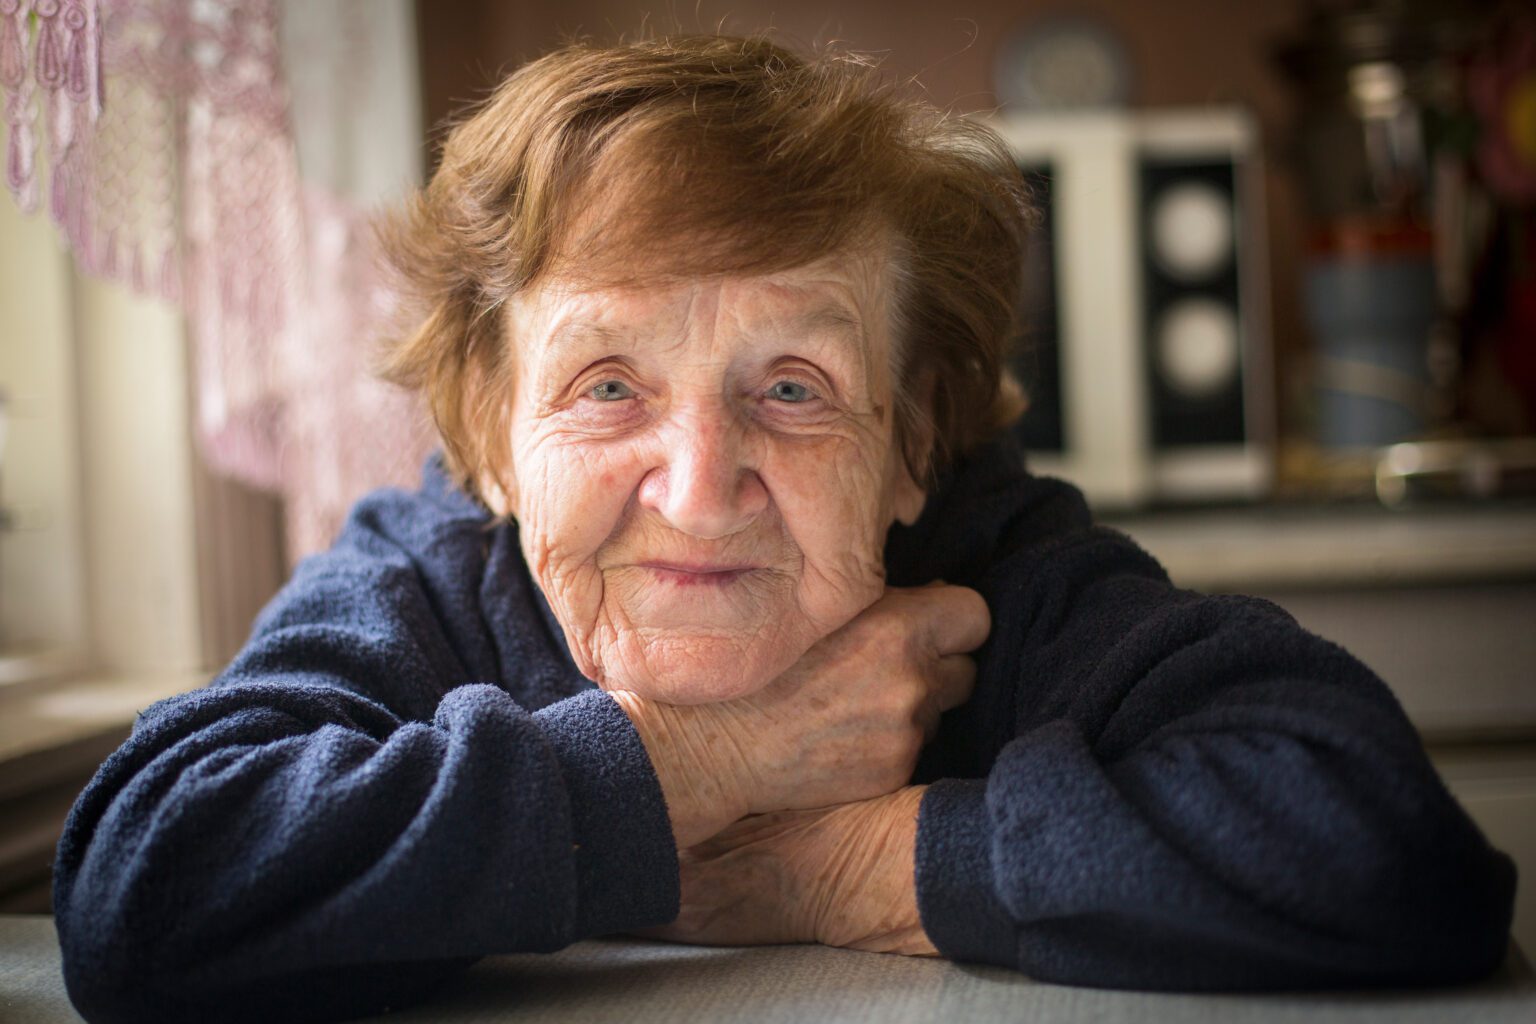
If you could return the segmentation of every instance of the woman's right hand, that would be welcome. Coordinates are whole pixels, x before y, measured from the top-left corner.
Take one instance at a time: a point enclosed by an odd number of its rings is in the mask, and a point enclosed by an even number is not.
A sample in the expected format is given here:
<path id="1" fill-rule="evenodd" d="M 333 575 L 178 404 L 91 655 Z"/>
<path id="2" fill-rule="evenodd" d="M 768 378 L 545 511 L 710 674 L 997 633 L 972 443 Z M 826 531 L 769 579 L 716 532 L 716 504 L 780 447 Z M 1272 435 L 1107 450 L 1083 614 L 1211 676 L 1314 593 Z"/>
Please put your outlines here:
<path id="1" fill-rule="evenodd" d="M 665 705 L 623 690 L 610 692 L 633 721 L 658 773 L 679 849 L 703 841 L 746 814 L 827 806 L 885 795 L 908 783 L 920 749 L 936 728 L 940 713 L 969 699 L 976 668 L 968 654 L 986 641 L 991 619 L 982 596 L 968 588 L 934 583 L 921 588 L 888 588 L 882 598 L 811 648 L 789 670 L 755 694 L 727 702 L 689 706 Z"/>

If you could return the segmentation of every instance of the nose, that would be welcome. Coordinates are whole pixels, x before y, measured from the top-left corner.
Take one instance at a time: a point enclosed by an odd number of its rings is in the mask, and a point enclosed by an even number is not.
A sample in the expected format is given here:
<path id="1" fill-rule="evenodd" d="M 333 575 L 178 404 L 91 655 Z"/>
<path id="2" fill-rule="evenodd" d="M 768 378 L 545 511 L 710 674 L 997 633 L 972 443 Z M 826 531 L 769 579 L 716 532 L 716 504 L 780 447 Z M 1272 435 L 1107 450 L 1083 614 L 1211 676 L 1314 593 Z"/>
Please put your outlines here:
<path id="1" fill-rule="evenodd" d="M 747 444 L 743 429 L 722 410 L 690 416 L 671 433 L 663 460 L 643 479 L 638 496 L 642 505 L 656 512 L 676 530 L 708 540 L 727 536 L 744 530 L 768 504 L 768 493 L 758 473 L 745 459 Z"/>

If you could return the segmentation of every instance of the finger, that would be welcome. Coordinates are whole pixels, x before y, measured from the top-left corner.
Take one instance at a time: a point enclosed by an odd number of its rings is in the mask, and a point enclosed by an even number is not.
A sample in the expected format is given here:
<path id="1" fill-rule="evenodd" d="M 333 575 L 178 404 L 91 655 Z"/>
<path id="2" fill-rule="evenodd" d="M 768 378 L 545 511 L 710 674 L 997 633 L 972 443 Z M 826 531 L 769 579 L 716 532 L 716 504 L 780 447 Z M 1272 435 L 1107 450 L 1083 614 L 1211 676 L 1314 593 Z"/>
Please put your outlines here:
<path id="1" fill-rule="evenodd" d="M 941 655 L 959 654 L 974 650 L 985 641 L 990 631 L 991 621 L 989 609 L 980 594 L 967 587 L 947 585 L 913 591 L 914 600 L 908 604 L 908 613 L 917 617 L 916 628 L 924 635 L 932 650 Z"/>
<path id="2" fill-rule="evenodd" d="M 947 711 L 964 703 L 969 699 L 974 687 L 976 668 L 974 660 L 966 654 L 956 654 L 941 657 L 936 664 L 931 692 L 940 711 Z"/>

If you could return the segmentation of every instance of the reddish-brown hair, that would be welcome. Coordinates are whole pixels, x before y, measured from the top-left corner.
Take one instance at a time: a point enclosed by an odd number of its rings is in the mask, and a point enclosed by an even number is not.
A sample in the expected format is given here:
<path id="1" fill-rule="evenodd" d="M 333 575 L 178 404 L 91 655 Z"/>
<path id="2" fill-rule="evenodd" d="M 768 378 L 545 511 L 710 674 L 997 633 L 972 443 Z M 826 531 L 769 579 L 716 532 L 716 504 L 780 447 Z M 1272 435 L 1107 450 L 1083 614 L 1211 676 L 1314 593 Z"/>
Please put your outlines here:
<path id="1" fill-rule="evenodd" d="M 988 129 L 911 97 L 857 55 L 827 54 L 805 59 L 762 38 L 673 37 L 606 46 L 571 44 L 519 68 L 448 134 L 432 181 L 381 228 L 386 252 L 424 308 L 420 326 L 385 352 L 384 376 L 425 393 L 455 475 L 471 489 L 506 467 L 511 364 L 501 310 L 509 296 L 551 272 L 614 284 L 669 277 L 780 271 L 877 238 L 888 246 L 897 275 L 897 429 L 907 461 L 919 480 L 1015 418 L 1023 406 L 1005 368 L 1006 346 L 1013 333 L 1029 204 L 1024 187 L 1004 144 Z M 913 396 L 918 381 L 931 393 L 927 407 Z M 587 214 L 595 208 L 617 212 L 597 223 Z"/>

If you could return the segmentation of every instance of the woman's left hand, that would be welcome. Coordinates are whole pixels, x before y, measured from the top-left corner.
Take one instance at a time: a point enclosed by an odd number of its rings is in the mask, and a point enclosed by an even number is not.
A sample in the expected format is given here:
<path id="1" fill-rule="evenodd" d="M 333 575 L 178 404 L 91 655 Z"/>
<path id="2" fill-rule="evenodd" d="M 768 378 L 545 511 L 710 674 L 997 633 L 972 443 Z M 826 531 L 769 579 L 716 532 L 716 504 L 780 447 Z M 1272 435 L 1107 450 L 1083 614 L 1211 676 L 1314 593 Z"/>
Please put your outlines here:
<path id="1" fill-rule="evenodd" d="M 744 818 L 712 838 L 680 853 L 682 891 L 680 915 L 672 924 L 643 933 L 682 942 L 729 945 L 813 942 L 834 946 L 913 955 L 938 955 L 921 926 L 916 900 L 914 854 L 918 809 L 925 787 L 910 786 L 878 798 L 826 808 L 768 813 Z"/>

